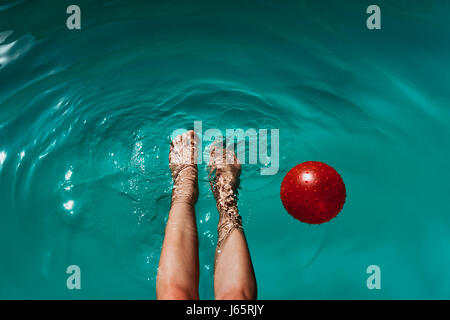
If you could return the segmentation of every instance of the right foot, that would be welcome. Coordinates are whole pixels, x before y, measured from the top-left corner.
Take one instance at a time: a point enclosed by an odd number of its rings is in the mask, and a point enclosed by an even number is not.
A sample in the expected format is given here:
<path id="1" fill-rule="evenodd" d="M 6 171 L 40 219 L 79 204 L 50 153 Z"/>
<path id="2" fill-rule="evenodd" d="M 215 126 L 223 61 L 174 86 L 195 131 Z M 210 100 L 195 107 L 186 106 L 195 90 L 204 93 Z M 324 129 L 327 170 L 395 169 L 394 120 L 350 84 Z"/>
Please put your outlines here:
<path id="1" fill-rule="evenodd" d="M 182 202 L 194 205 L 198 198 L 198 173 L 196 161 L 197 159 L 197 142 L 198 138 L 193 130 L 192 130 L 178 136 L 172 141 L 169 156 L 169 166 L 172 172 L 172 176 L 174 183 L 172 193 L 172 205 L 178 202 Z"/>
<path id="2" fill-rule="evenodd" d="M 226 184 L 230 186 L 235 192 L 239 185 L 239 178 L 241 171 L 241 166 L 234 152 L 225 148 L 219 148 L 217 144 L 212 144 L 210 151 L 209 170 L 210 176 L 215 174 L 215 185 L 222 185 Z"/>
<path id="3" fill-rule="evenodd" d="M 218 238 L 218 242 L 217 246 L 219 251 L 224 242 L 234 229 L 242 229 L 242 225 L 241 218 L 238 212 L 237 203 L 237 190 L 239 186 L 239 178 L 241 171 L 241 166 L 234 152 L 225 148 L 220 148 L 216 145 L 212 145 L 210 152 L 209 170 L 211 189 L 214 195 L 219 213 Z"/>

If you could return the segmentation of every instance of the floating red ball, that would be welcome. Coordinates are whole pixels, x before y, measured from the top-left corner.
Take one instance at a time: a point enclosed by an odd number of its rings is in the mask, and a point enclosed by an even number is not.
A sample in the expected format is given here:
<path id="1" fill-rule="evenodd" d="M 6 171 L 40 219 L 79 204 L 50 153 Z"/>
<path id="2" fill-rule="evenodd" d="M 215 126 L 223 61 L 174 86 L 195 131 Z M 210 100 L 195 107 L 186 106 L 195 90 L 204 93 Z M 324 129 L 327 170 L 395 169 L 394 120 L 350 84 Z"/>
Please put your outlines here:
<path id="1" fill-rule="evenodd" d="M 314 161 L 309 161 L 297 165 L 288 172 L 282 182 L 281 187 L 281 200 L 283 205 L 290 215 L 303 222 L 310 224 L 320 224 L 328 221 L 335 217 L 342 209 L 346 199 L 346 190 L 344 182 L 338 172 L 333 168 L 325 163 Z"/>

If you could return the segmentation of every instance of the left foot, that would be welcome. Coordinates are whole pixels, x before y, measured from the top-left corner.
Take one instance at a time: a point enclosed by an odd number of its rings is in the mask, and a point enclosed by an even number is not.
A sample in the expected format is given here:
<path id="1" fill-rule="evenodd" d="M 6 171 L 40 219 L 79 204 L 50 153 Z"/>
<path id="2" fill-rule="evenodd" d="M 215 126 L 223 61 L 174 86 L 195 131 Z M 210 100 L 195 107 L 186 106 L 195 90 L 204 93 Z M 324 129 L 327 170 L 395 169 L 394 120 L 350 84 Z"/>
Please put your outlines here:
<path id="1" fill-rule="evenodd" d="M 197 142 L 198 138 L 193 130 L 192 130 L 178 136 L 172 141 L 169 156 L 169 166 L 172 172 L 172 176 L 174 183 L 172 194 L 172 204 L 181 202 L 195 205 L 198 198 L 198 171 L 196 162 L 198 150 L 197 149 Z"/>

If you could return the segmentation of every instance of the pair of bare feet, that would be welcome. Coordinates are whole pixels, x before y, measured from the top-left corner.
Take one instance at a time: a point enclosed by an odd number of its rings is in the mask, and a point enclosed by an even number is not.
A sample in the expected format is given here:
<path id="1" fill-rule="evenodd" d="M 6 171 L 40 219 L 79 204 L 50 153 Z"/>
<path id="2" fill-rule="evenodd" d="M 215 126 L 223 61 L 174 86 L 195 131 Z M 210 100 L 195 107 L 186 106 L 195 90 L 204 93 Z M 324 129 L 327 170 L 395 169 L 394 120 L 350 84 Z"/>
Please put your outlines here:
<path id="1" fill-rule="evenodd" d="M 198 138 L 192 130 L 175 138 L 172 142 L 169 157 L 170 166 L 174 183 L 172 194 L 172 201 L 167 223 L 159 264 L 156 286 L 157 299 L 199 299 L 199 269 L 198 236 L 195 214 L 195 204 L 198 198 L 198 170 L 196 162 L 198 152 L 197 147 Z M 211 189 L 214 195 L 219 214 L 218 235 L 218 240 L 214 264 L 214 291 L 216 299 L 255 299 L 257 290 L 255 275 L 237 206 L 236 192 L 238 187 L 241 167 L 233 151 L 229 151 L 218 144 L 212 144 L 208 169 L 210 177 Z"/>
<path id="2" fill-rule="evenodd" d="M 218 241 L 217 246 L 219 250 L 226 239 L 233 230 L 242 228 L 241 218 L 238 212 L 237 205 L 236 192 L 239 185 L 239 179 L 241 171 L 241 166 L 234 152 L 223 147 L 216 143 L 211 145 L 208 169 L 212 191 L 216 200 L 217 208 L 219 212 Z M 172 204 L 180 202 L 187 203 L 194 206 L 198 198 L 198 171 L 196 162 L 198 154 L 198 137 L 192 130 L 178 136 L 172 141 L 169 156 L 169 165 L 172 172 L 172 176 L 174 183 L 172 195 Z"/>

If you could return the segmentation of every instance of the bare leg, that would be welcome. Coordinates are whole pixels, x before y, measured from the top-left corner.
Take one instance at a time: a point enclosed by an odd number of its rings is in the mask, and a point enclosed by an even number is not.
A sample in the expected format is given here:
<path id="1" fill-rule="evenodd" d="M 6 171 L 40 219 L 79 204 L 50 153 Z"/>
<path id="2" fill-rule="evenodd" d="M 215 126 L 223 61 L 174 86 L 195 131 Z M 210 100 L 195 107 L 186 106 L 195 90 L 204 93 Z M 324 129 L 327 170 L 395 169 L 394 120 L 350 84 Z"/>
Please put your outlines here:
<path id="1" fill-rule="evenodd" d="M 217 208 L 219 212 L 218 241 L 215 260 L 214 285 L 215 295 L 216 299 L 239 300 L 245 300 L 256 299 L 257 293 L 257 285 L 249 251 L 242 227 L 241 218 L 238 213 L 236 192 L 239 184 L 239 178 L 241 170 L 240 165 L 234 153 L 223 149 L 212 146 L 211 150 L 210 165 L 210 174 L 215 175 L 212 181 L 211 186 L 213 192 L 216 200 Z"/>
<path id="2" fill-rule="evenodd" d="M 159 264 L 156 287 L 157 299 L 198 299 L 199 266 L 198 247 L 198 240 L 194 206 L 198 197 L 198 189 L 197 166 L 194 160 L 197 156 L 197 138 L 192 130 L 172 140 L 169 162 L 174 182 L 172 194 L 172 202 L 166 227 L 164 240 Z"/>

